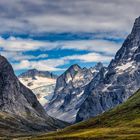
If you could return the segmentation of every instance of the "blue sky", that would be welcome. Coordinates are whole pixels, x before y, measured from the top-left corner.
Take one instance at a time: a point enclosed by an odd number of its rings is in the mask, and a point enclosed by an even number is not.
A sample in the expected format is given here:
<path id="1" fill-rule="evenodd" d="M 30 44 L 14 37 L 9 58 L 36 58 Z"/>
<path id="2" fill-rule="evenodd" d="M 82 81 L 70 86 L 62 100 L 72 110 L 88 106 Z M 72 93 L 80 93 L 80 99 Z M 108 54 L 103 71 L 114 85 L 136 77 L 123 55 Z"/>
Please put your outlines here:
<path id="1" fill-rule="evenodd" d="M 90 67 L 94 66 L 97 62 L 101 62 L 107 65 L 114 56 L 117 51 L 121 46 L 123 42 L 126 37 L 130 32 L 135 18 L 139 16 L 140 11 L 139 9 L 140 1 L 136 0 L 113 0 L 115 1 L 109 0 L 70 0 L 72 1 L 64 0 L 45 0 L 41 0 L 37 1 L 33 0 L 1 0 L 0 3 L 0 46 L 1 54 L 5 56 L 11 63 L 17 75 L 26 70 L 35 68 L 39 70 L 44 70 L 51 71 L 55 73 L 60 74 L 64 71 L 71 65 L 76 63 L 83 67 Z"/>

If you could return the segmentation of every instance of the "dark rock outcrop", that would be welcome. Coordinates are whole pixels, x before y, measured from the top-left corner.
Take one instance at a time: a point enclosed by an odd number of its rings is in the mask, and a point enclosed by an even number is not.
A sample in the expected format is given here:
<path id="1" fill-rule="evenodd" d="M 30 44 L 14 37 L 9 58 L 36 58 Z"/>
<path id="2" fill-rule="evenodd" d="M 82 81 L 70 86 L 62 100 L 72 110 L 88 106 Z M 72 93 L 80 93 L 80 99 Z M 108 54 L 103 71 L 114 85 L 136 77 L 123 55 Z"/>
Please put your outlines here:
<path id="1" fill-rule="evenodd" d="M 54 119 L 48 116 L 43 108 L 37 100 L 35 95 L 32 92 L 32 91 L 27 88 L 22 84 L 20 82 L 16 76 L 15 75 L 11 65 L 9 63 L 3 56 L 0 56 L 0 113 L 4 115 L 0 122 L 1 125 L 2 123 L 8 126 L 10 123 L 8 125 L 8 120 L 6 124 L 6 122 L 4 118 L 6 118 L 6 116 L 10 116 L 8 118 L 16 121 L 12 123 L 17 123 L 18 125 L 19 126 L 12 126 L 14 130 L 15 127 L 24 128 L 23 131 L 49 131 L 57 129 L 65 126 L 65 123 L 61 121 Z M 6 115 L 3 114 L 8 114 Z"/>

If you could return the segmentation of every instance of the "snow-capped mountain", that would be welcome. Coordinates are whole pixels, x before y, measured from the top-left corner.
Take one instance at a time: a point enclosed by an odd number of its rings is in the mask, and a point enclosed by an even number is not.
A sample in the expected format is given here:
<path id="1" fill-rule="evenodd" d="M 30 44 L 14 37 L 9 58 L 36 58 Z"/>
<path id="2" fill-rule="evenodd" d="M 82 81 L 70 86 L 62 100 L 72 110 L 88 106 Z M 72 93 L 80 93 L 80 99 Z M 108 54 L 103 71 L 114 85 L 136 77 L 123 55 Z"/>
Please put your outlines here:
<path id="1" fill-rule="evenodd" d="M 89 95 L 85 100 L 81 106 L 77 114 L 76 121 L 81 121 L 100 114 L 108 110 L 125 101 L 135 92 L 140 88 L 140 17 L 138 18 L 137 18 L 134 24 L 134 26 L 131 33 L 124 42 L 121 48 L 117 53 L 114 59 L 113 59 L 108 67 L 108 70 L 103 80 L 97 84 L 97 86 L 93 88 L 94 82 L 95 81 L 91 81 L 88 86 L 89 88 L 85 92 L 89 94 Z"/>
<path id="2" fill-rule="evenodd" d="M 56 82 L 56 80 L 57 76 L 52 73 L 51 73 L 47 71 L 39 71 L 35 69 L 33 69 L 26 71 L 27 72 L 21 74 L 20 76 L 19 74 L 19 79 L 24 85 L 32 90 L 35 94 L 40 103 L 44 106 L 45 105 L 49 102 L 53 95 L 54 90 Z"/>
<path id="3" fill-rule="evenodd" d="M 84 94 L 84 91 L 86 86 L 98 73 L 103 67 L 102 63 L 98 63 L 94 68 L 86 69 L 88 68 L 82 68 L 79 66 L 75 64 L 76 65 L 73 65 L 59 77 L 58 78 L 56 83 L 56 87 L 54 93 L 54 95 L 51 101 L 46 109 L 47 113 L 51 116 L 52 116 L 61 120 L 64 120 L 68 122 L 74 122 L 76 118 L 77 113 L 81 105 L 85 100 L 88 95 L 89 94 Z"/>
<path id="4" fill-rule="evenodd" d="M 14 133 L 16 129 L 19 132 L 25 132 L 44 131 L 55 130 L 64 126 L 66 124 L 62 122 L 51 117 L 47 115 L 45 111 L 39 102 L 38 102 L 36 97 L 31 90 L 24 86 L 18 79 L 15 75 L 12 67 L 7 60 L 7 59 L 2 56 L 0 56 L 0 113 L 1 117 L 0 121 L 1 127 L 1 131 L 5 130 L 5 129 L 9 130 L 6 133 L 8 137 L 9 131 Z"/>

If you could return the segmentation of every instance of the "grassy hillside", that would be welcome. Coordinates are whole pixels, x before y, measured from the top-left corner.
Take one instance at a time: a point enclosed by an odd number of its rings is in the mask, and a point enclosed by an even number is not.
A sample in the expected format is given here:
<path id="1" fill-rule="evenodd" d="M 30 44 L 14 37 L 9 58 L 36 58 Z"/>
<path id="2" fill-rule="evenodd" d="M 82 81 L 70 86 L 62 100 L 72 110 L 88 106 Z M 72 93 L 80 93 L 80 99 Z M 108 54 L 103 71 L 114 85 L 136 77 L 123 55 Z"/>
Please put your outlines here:
<path id="1" fill-rule="evenodd" d="M 140 138 L 140 91 L 139 91 L 131 97 L 128 101 L 117 107 L 97 117 L 81 123 L 68 127 L 67 128 L 63 130 L 59 130 L 58 132 L 48 133 L 50 134 L 44 134 L 37 136 L 29 138 L 29 139 L 33 140 L 60 139 L 67 139 L 65 140 L 73 139 L 71 140 L 77 139 L 75 140 L 81 139 L 79 140 L 86 139 L 93 139 L 100 140 L 104 139 L 117 140 L 125 140 L 127 139 L 136 140 L 134 139 L 139 140 Z"/>

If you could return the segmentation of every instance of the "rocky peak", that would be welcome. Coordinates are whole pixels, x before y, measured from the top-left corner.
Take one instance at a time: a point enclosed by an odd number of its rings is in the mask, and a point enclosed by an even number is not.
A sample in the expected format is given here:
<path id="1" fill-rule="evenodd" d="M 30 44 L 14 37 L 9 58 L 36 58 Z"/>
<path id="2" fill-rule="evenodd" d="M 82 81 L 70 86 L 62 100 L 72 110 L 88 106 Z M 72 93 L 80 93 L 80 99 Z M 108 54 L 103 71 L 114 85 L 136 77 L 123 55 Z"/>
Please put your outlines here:
<path id="1" fill-rule="evenodd" d="M 140 44 L 140 17 L 138 17 L 135 21 L 132 31 L 128 36 L 124 42 L 121 48 L 116 54 L 115 59 L 113 59 L 109 66 L 112 70 L 113 69 L 117 66 L 115 65 L 120 65 L 125 64 L 129 62 L 135 61 L 139 61 L 138 59 L 134 59 L 135 55 L 136 57 L 136 51 L 138 55 Z"/>
<path id="2" fill-rule="evenodd" d="M 90 69 L 93 74 L 98 72 L 104 67 L 102 63 L 100 62 L 98 62 L 95 66 L 90 68 Z"/>
<path id="3" fill-rule="evenodd" d="M 47 108 L 46 107 L 47 112 L 50 116 L 54 116 L 59 119 L 62 120 L 64 120 L 68 122 L 74 122 L 76 118 L 76 115 L 80 107 L 80 106 L 84 101 L 88 95 L 88 94 L 84 92 L 85 88 L 96 75 L 99 71 L 100 68 L 101 70 L 102 64 L 100 63 L 98 63 L 93 74 L 90 69 L 85 68 L 81 68 L 81 67 L 77 65 L 73 65 L 57 79 L 56 86 L 53 99 L 52 100 L 49 104 Z M 97 80 L 102 76 L 101 74 L 95 79 L 96 81 L 97 84 L 98 82 Z"/>
<path id="4" fill-rule="evenodd" d="M 81 70 L 81 67 L 77 64 L 73 64 L 75 65 L 71 65 L 68 69 L 68 71 L 67 69 L 65 73 L 67 76 L 68 72 L 71 76 L 72 77 L 74 77 L 77 72 Z"/>
<path id="5" fill-rule="evenodd" d="M 63 88 L 68 86 L 69 88 L 72 87 L 70 88 L 75 88 L 81 85 L 84 85 L 84 82 L 86 85 L 87 81 L 88 78 L 88 83 L 90 79 L 91 81 L 92 75 L 92 74 L 90 70 L 84 68 L 82 69 L 79 65 L 75 64 L 71 66 L 64 72 L 64 73 L 57 78 L 56 86 L 55 91 L 58 91 Z"/>
<path id="6" fill-rule="evenodd" d="M 100 62 L 98 62 L 95 66 L 96 69 L 101 69 L 103 66 L 104 65 Z"/>
<path id="7" fill-rule="evenodd" d="M 70 66 L 68 70 L 71 70 L 72 69 L 76 71 L 82 68 L 77 64 L 74 64 Z"/>
<path id="8" fill-rule="evenodd" d="M 137 33 L 140 34 L 140 17 L 136 18 L 136 19 L 134 23 L 133 30 L 132 28 L 132 33 L 133 35 Z"/>

